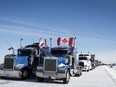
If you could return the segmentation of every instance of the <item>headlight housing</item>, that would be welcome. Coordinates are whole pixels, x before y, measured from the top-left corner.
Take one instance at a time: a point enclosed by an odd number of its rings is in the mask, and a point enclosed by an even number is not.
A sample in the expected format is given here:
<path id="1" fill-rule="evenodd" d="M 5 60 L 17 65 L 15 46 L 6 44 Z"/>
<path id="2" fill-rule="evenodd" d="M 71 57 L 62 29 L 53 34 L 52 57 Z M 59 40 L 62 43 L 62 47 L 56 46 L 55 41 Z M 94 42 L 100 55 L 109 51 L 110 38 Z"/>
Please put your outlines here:
<path id="1" fill-rule="evenodd" d="M 37 71 L 39 72 L 43 72 L 43 66 L 37 66 Z"/>
<path id="2" fill-rule="evenodd" d="M 39 70 L 44 68 L 41 66 L 37 66 L 38 71 Z"/>
<path id="3" fill-rule="evenodd" d="M 59 67 L 58 70 L 63 71 L 66 69 L 63 67 Z"/>
<path id="4" fill-rule="evenodd" d="M 88 65 L 84 65 L 85 69 L 87 66 Z"/>
<path id="5" fill-rule="evenodd" d="M 58 67 L 58 73 L 65 73 L 65 67 Z"/>

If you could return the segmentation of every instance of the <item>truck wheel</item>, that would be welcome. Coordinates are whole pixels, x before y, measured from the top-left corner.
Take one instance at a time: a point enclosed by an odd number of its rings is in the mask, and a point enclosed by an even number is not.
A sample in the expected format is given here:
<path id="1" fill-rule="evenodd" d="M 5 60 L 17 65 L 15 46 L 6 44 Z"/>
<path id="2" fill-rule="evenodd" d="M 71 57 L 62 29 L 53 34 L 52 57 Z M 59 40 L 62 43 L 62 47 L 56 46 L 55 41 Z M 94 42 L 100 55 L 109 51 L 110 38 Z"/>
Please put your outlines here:
<path id="1" fill-rule="evenodd" d="M 77 77 L 79 77 L 81 75 L 78 73 L 74 75 Z"/>
<path id="2" fill-rule="evenodd" d="M 6 79 L 6 77 L 2 76 L 0 78 L 2 79 Z"/>
<path id="3" fill-rule="evenodd" d="M 63 83 L 66 84 L 69 82 L 70 78 L 69 70 L 68 72 L 67 70 L 66 76 L 67 77 L 63 79 Z"/>
<path id="4" fill-rule="evenodd" d="M 22 73 L 22 79 L 24 80 L 28 78 L 29 74 L 28 70 L 23 70 Z"/>
<path id="5" fill-rule="evenodd" d="M 89 72 L 89 68 L 88 66 L 87 72 Z"/>
<path id="6" fill-rule="evenodd" d="M 38 83 L 39 82 L 43 82 L 44 80 L 44 78 L 38 77 L 37 78 Z"/>

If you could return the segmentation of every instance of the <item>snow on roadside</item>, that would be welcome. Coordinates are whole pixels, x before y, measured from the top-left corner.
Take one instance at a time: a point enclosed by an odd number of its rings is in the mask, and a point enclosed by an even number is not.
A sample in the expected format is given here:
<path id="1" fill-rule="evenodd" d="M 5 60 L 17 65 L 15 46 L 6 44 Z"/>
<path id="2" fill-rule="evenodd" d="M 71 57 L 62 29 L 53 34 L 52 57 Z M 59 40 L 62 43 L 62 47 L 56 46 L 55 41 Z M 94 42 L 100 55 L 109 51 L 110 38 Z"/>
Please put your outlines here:
<path id="1" fill-rule="evenodd" d="M 108 66 L 104 66 L 104 67 L 107 72 L 109 76 L 116 85 L 116 70 L 112 68 L 111 68 Z"/>

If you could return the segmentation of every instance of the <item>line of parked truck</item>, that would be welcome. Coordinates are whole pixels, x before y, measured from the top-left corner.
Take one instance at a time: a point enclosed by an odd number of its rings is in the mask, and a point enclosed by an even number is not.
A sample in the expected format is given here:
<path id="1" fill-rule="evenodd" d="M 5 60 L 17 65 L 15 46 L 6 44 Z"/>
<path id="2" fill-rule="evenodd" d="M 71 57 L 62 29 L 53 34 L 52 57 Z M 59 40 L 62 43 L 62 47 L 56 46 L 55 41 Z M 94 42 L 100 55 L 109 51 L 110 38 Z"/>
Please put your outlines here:
<path id="1" fill-rule="evenodd" d="M 65 38 L 58 38 L 57 42 L 57 46 L 53 47 L 52 46 L 52 40 L 50 37 L 50 48 L 46 43 L 46 39 L 43 41 L 38 43 L 34 43 L 18 49 L 16 55 L 14 54 L 9 54 L 5 55 L 4 59 L 4 63 L 0 65 L 0 77 L 6 77 L 15 78 L 26 79 L 32 75 L 34 75 L 36 76 L 38 81 L 40 82 L 44 81 L 44 79 L 62 80 L 64 84 L 67 84 L 69 82 L 70 78 L 70 76 L 81 76 L 82 74 L 82 70 L 88 71 L 93 69 L 96 67 L 95 60 L 95 54 L 79 54 L 78 58 L 77 55 L 77 49 L 75 45 L 75 42 L 76 38 L 72 37 L 67 39 Z"/>

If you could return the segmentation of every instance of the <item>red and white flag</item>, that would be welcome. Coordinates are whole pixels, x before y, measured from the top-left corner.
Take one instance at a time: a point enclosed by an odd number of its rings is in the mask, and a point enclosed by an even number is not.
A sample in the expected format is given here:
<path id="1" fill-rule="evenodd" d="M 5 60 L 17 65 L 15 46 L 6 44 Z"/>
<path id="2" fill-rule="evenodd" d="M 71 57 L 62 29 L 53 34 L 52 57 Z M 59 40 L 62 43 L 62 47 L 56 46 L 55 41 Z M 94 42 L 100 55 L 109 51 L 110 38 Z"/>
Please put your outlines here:
<path id="1" fill-rule="evenodd" d="M 8 50 L 15 50 L 13 49 L 15 48 L 12 47 L 8 48 Z"/>
<path id="2" fill-rule="evenodd" d="M 40 51 L 41 49 L 42 51 L 42 47 L 47 46 L 46 39 L 42 40 L 39 44 Z"/>
<path id="3" fill-rule="evenodd" d="M 66 45 L 72 47 L 74 42 L 74 38 L 72 37 L 68 38 L 62 37 L 64 38 L 58 38 L 57 41 L 57 45 Z"/>
<path id="4" fill-rule="evenodd" d="M 68 44 L 71 48 L 74 44 L 74 39 L 75 38 L 71 37 L 69 39 L 69 44 Z"/>

